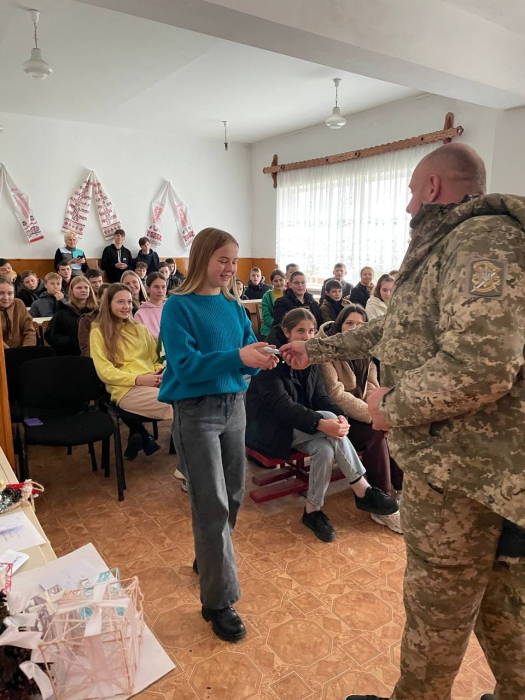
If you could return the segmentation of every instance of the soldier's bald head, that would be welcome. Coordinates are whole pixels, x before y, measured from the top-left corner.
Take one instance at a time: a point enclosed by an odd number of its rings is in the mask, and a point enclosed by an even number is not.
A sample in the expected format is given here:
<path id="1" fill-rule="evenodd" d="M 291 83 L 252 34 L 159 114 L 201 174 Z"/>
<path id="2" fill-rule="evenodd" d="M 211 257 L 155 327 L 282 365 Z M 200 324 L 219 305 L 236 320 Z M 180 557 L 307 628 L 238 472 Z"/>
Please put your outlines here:
<path id="1" fill-rule="evenodd" d="M 451 143 L 438 148 L 423 158 L 414 171 L 410 184 L 412 192 L 412 198 L 406 210 L 414 217 L 422 204 L 430 202 L 437 202 L 447 204 L 461 201 L 467 195 L 477 195 L 484 194 L 486 190 L 486 170 L 483 160 L 472 147 L 461 143 Z"/>

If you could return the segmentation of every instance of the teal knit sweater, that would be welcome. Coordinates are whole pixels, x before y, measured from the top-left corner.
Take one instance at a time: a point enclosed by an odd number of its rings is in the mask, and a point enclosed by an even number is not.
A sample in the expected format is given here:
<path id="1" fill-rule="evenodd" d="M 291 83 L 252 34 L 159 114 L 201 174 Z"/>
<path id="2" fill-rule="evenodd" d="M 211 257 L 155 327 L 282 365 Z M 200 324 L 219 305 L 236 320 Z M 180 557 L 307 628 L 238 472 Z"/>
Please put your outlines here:
<path id="1" fill-rule="evenodd" d="M 242 366 L 239 351 L 242 347 L 257 341 L 243 306 L 237 300 L 229 300 L 221 293 L 217 295 L 173 295 L 165 302 L 160 325 L 160 336 L 166 355 L 166 365 L 158 400 L 168 403 L 188 398 L 243 391 L 248 387 L 242 375 L 256 375 L 258 370 Z"/>

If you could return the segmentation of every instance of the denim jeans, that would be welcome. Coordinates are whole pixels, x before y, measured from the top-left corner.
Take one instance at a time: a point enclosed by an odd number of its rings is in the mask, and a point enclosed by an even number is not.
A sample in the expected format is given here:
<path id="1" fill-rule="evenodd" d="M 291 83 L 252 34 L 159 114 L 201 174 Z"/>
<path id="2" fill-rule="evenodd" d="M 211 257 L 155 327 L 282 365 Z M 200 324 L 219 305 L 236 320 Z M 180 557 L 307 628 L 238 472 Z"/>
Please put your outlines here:
<path id="1" fill-rule="evenodd" d="M 227 607 L 239 599 L 240 593 L 236 562 L 231 537 L 244 494 L 245 470 L 245 412 L 244 391 L 239 393 L 206 396 L 174 402 L 173 438 L 179 458 L 179 469 L 186 476 L 191 507 L 195 552 L 199 570 L 201 601 L 204 607 L 217 610 Z"/>
<path id="2" fill-rule="evenodd" d="M 359 478 L 365 474 L 365 470 L 355 450 L 347 437 L 340 440 L 331 437 L 320 431 L 311 435 L 294 428 L 292 446 L 310 455 L 309 485 L 307 499 L 313 506 L 323 506 L 326 492 L 330 483 L 334 461 L 351 483 Z M 327 411 L 317 411 L 325 419 L 331 419 L 336 418 L 335 414 Z"/>

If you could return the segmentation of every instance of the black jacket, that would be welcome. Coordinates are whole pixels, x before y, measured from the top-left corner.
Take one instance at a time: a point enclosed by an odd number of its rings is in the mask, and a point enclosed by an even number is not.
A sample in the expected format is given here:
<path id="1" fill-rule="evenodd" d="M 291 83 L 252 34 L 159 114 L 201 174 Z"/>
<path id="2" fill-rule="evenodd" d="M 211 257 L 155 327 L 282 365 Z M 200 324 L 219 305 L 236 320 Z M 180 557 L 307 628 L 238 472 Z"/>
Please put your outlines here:
<path id="1" fill-rule="evenodd" d="M 343 288 L 343 295 L 342 293 L 343 298 L 348 296 L 351 294 L 353 287 L 351 283 L 345 281 L 342 282 Z M 324 280 L 320 296 L 322 300 L 325 296 L 325 288 L 328 281 L 335 279 L 334 277 L 331 277 L 325 280 Z"/>
<path id="2" fill-rule="evenodd" d="M 119 251 L 120 253 L 120 262 L 126 263 L 128 267 L 127 269 L 132 269 L 132 259 L 131 252 L 123 246 L 118 251 L 114 244 L 111 244 L 104 248 L 101 261 L 101 268 L 105 271 L 109 283 L 119 282 L 122 274 L 125 271 L 115 267 L 115 264 L 119 262 Z"/>
<path id="3" fill-rule="evenodd" d="M 31 307 L 34 301 L 40 298 L 46 291 L 43 281 L 39 279 L 38 285 L 36 289 L 31 291 L 22 286 L 19 290 L 17 294 L 18 298 L 23 301 L 26 307 Z"/>
<path id="4" fill-rule="evenodd" d="M 359 282 L 352 290 L 350 297 L 350 301 L 355 304 L 360 304 L 365 309 L 367 302 L 370 297 L 370 293 L 367 287 L 363 285 Z"/>
<path id="5" fill-rule="evenodd" d="M 159 259 L 158 254 L 154 251 L 152 251 L 148 254 L 144 254 L 142 250 L 140 250 L 136 258 L 132 259 L 131 269 L 135 270 L 137 262 L 145 262 L 148 266 L 146 276 L 147 277 L 150 273 L 158 271 Z"/>
<path id="6" fill-rule="evenodd" d="M 309 434 L 314 434 L 321 419 L 318 410 L 330 411 L 338 415 L 344 415 L 344 411 L 327 395 L 320 366 L 312 365 L 304 370 L 293 370 L 282 360 L 275 369 L 261 372 L 251 380 L 246 399 L 247 424 L 246 429 L 246 446 L 273 457 L 287 459 L 292 452 L 293 430 L 297 429 Z M 274 327 L 268 337 L 267 342 L 279 346 L 287 342 L 280 327 Z M 302 375 L 301 382 L 298 375 Z"/>
<path id="7" fill-rule="evenodd" d="M 264 277 L 258 285 L 254 285 L 250 279 L 248 282 L 248 284 L 245 288 L 245 294 L 248 300 L 256 300 L 261 299 L 265 292 L 271 289 L 271 285 L 264 284 Z"/>
<path id="8" fill-rule="evenodd" d="M 58 301 L 54 296 L 49 294 L 45 291 L 39 299 L 38 299 L 31 305 L 29 313 L 33 318 L 38 317 L 42 317 L 53 316 L 59 308 L 67 302 L 67 297 L 62 300 Z"/>
<path id="9" fill-rule="evenodd" d="M 178 270 L 174 274 L 169 276 L 167 282 L 167 293 L 177 288 L 184 282 L 186 278 L 184 274 Z"/>
<path id="10" fill-rule="evenodd" d="M 80 356 L 80 348 L 78 338 L 78 323 L 82 313 L 90 313 L 88 308 L 79 313 L 71 306 L 67 304 L 61 304 L 49 324 L 45 333 L 45 339 L 50 346 L 54 349 L 57 355 L 64 356 Z"/>
<path id="11" fill-rule="evenodd" d="M 273 308 L 274 322 L 274 326 L 280 325 L 287 312 L 296 308 L 305 308 L 311 311 L 316 320 L 318 328 L 322 325 L 323 321 L 319 305 L 310 293 L 306 292 L 304 296 L 304 301 L 302 305 L 291 289 L 286 289 L 283 296 L 276 300 Z"/>

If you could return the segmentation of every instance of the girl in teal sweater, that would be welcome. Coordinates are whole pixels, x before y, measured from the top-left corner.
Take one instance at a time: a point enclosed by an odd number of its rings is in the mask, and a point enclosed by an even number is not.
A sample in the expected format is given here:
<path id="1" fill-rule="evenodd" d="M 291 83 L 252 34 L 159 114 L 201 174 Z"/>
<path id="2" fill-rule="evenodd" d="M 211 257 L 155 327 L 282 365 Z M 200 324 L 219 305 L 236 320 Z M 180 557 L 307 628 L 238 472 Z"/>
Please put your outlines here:
<path id="1" fill-rule="evenodd" d="M 279 269 L 275 269 L 270 276 L 273 288 L 265 293 L 262 298 L 261 309 L 263 323 L 261 327 L 261 337 L 267 337 L 271 330 L 274 324 L 273 309 L 276 300 L 283 296 L 285 287 L 286 280 L 285 273 Z"/>
<path id="2" fill-rule="evenodd" d="M 242 306 L 230 291 L 236 279 L 238 244 L 232 235 L 209 227 L 199 233 L 192 244 L 187 278 L 165 303 L 161 319 L 160 336 L 166 353 L 166 367 L 158 399 L 174 406 L 173 437 L 179 459 L 179 468 L 186 478 L 191 506 L 196 559 L 192 568 L 199 574 L 203 618 L 211 623 L 216 635 L 227 641 L 237 641 L 247 634 L 243 623 L 232 606 L 239 599 L 240 591 L 231 536 L 244 493 L 245 471 L 245 391 L 247 387 L 243 374 L 255 375 L 259 369 L 272 369 L 277 363 L 276 357 L 261 350 L 267 343 L 258 343 Z"/>

